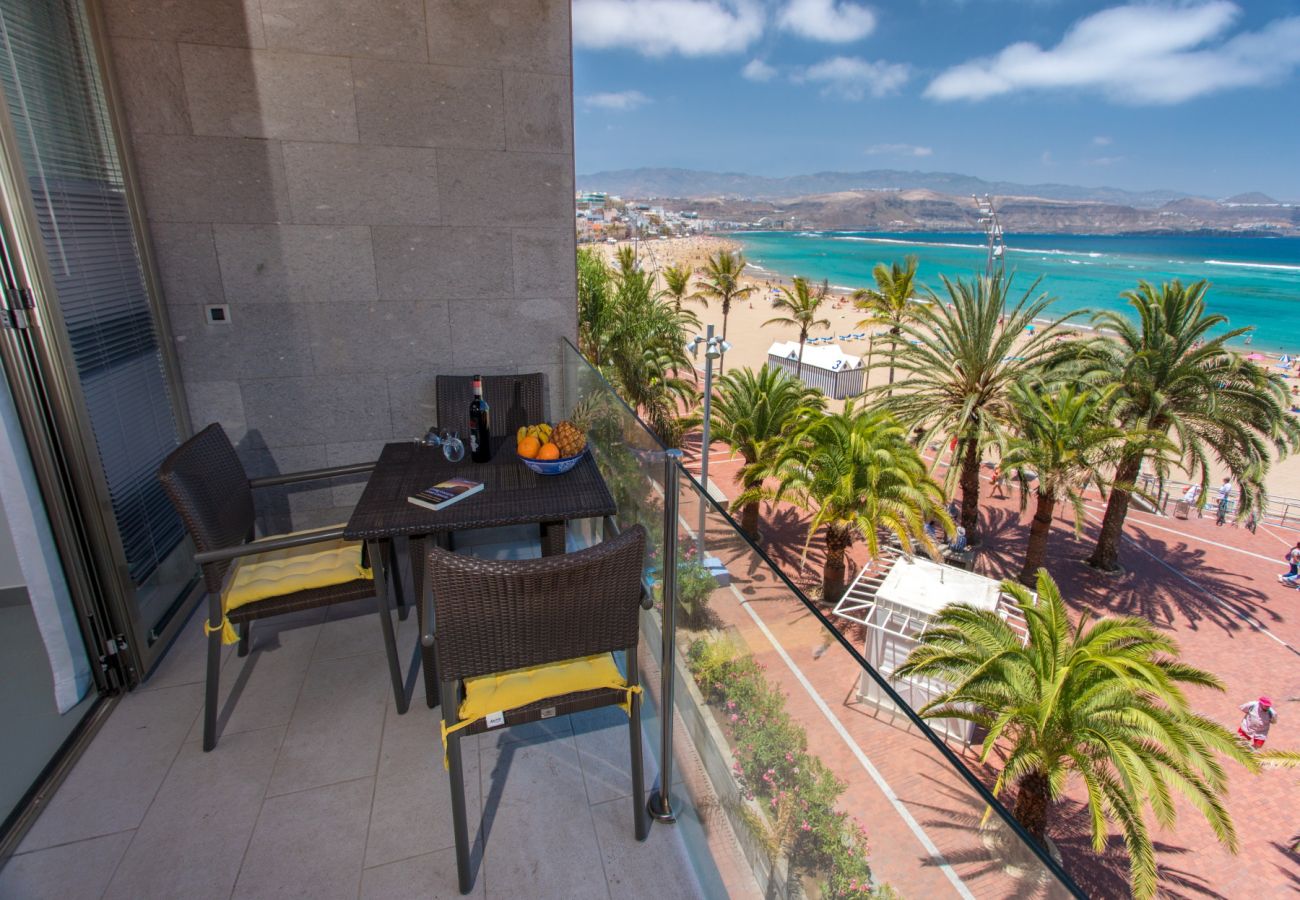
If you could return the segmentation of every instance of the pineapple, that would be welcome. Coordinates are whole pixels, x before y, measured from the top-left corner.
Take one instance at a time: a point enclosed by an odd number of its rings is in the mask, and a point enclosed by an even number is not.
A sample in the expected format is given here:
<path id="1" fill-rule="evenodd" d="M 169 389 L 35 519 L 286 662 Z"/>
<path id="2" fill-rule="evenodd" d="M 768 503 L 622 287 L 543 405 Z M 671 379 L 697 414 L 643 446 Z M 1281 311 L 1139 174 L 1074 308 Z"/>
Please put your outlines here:
<path id="1" fill-rule="evenodd" d="M 576 455 L 584 449 L 586 444 L 586 436 L 584 432 L 571 422 L 567 420 L 563 420 L 556 425 L 553 432 L 552 439 L 557 446 L 562 457 L 568 457 Z"/>

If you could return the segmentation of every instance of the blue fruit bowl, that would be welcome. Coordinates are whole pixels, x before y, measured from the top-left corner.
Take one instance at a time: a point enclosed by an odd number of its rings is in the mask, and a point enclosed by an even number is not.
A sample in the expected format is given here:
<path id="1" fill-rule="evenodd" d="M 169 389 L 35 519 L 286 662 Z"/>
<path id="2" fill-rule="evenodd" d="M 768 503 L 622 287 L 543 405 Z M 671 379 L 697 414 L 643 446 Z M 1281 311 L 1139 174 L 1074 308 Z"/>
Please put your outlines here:
<path id="1" fill-rule="evenodd" d="M 519 458 L 524 465 L 537 474 L 546 476 L 562 474 L 574 468 L 587 452 L 585 446 L 582 451 L 575 455 L 552 460 L 542 460 L 520 457 Z"/>

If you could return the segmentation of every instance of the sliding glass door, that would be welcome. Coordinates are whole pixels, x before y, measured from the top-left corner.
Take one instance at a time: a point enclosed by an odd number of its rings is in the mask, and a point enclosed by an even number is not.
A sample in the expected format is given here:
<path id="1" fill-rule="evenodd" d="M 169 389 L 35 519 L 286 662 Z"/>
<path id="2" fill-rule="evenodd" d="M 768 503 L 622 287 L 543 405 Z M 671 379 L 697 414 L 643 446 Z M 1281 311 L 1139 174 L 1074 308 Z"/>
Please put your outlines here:
<path id="1" fill-rule="evenodd" d="M 191 546 L 155 475 L 160 462 L 179 442 L 187 426 L 163 338 L 162 313 L 151 291 L 134 202 L 114 128 L 92 25 L 82 0 L 0 0 L 0 148 L 4 153 L 6 203 L 10 212 L 19 306 L 13 325 L 29 344 L 38 387 L 49 410 L 51 432 L 70 481 L 68 493 L 93 571 L 86 588 L 101 595 L 113 619 L 112 650 L 127 657 L 127 682 L 142 679 L 185 617 L 196 583 Z"/>

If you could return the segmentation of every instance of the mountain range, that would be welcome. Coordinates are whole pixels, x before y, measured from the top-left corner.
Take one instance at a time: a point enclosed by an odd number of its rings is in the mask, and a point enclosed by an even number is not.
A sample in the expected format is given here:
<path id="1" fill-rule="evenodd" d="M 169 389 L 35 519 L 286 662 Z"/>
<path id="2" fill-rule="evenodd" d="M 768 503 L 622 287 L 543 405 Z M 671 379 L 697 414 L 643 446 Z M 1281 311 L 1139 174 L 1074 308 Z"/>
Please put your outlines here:
<path id="1" fill-rule="evenodd" d="M 603 191 L 629 199 L 653 200 L 669 209 L 693 210 L 699 217 L 735 223 L 780 223 L 777 227 L 920 231 L 981 230 L 980 213 L 971 195 L 992 195 L 1003 227 L 1013 231 L 1111 234 L 1177 232 L 1300 234 L 1300 204 L 1285 204 L 1256 191 L 1218 200 L 1172 191 L 1133 192 L 1114 188 L 996 182 L 960 174 L 887 170 L 851 173 L 829 172 L 779 178 L 667 168 L 644 168 L 594 173 L 577 177 L 579 191 Z"/>
<path id="2" fill-rule="evenodd" d="M 1123 205 L 1141 209 L 1152 209 L 1196 195 L 1170 190 L 1129 191 L 1110 187 L 1091 187 L 1054 183 L 1025 184 L 990 180 L 958 173 L 910 171 L 884 169 L 854 172 L 826 172 L 780 177 L 761 176 L 732 172 L 714 172 L 675 168 L 639 168 L 597 172 L 576 177 L 579 190 L 600 190 L 623 196 L 642 198 L 694 198 L 707 197 L 776 200 L 837 193 L 883 190 L 926 190 L 941 194 L 960 196 L 981 195 L 1033 197 L 1051 200 L 1097 202 Z M 1226 200 L 1245 205 L 1278 203 L 1262 194 L 1249 193 Z"/>

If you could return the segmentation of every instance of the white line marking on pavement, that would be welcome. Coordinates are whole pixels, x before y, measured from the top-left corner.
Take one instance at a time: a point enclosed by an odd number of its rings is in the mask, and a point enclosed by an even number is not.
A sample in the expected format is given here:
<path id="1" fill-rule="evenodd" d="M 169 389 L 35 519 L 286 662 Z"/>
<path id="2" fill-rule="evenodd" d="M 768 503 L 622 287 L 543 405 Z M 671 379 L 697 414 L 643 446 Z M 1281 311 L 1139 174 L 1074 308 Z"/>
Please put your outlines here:
<path id="1" fill-rule="evenodd" d="M 1138 520 L 1127 520 L 1134 524 L 1145 528 L 1148 527 L 1176 534 L 1197 542 L 1247 555 L 1270 562 L 1281 562 L 1273 557 L 1265 555 L 1205 538 L 1176 529 L 1146 521 Z M 1087 509 L 1094 512 L 1102 511 L 1104 508 L 1085 503 Z"/>
<path id="2" fill-rule="evenodd" d="M 1140 545 L 1128 533 L 1122 536 L 1141 552 L 1206 596 L 1222 608 L 1243 620 L 1255 630 L 1260 632 L 1294 653 L 1300 654 L 1293 646 L 1273 633 L 1261 622 L 1249 614 L 1237 609 L 1220 598 L 1207 588 Z M 1090 515 L 1089 518 L 1096 521 L 1096 517 Z"/>
<path id="3" fill-rule="evenodd" d="M 923 847 L 963 900 L 976 900 L 974 895 L 897 795 L 884 777 L 874 765 L 768 627 L 766 623 L 732 583 L 729 588 L 741 606 L 751 618 L 815 704 Z M 696 538 L 694 530 L 679 515 L 679 522 L 691 540 Z"/>

